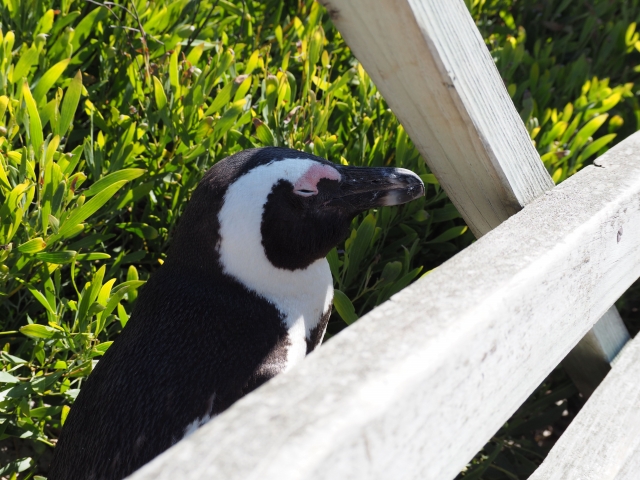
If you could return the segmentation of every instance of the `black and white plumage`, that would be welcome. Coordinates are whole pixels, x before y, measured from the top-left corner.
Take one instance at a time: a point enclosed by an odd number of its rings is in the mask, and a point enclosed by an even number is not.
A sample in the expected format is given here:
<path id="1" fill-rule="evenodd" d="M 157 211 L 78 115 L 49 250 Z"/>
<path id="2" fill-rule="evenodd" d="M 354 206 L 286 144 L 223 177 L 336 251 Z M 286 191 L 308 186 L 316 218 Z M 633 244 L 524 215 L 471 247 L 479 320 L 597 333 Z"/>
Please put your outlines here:
<path id="1" fill-rule="evenodd" d="M 217 163 L 206 174 L 195 191 L 175 234 L 167 260 L 142 289 L 129 322 L 93 371 L 71 409 L 54 454 L 48 478 L 52 480 L 111 480 L 124 478 L 262 383 L 296 364 L 321 343 L 331 310 L 333 287 L 326 254 L 348 234 L 352 218 L 368 208 L 405 203 L 424 194 L 424 187 L 418 176 L 404 169 L 344 167 L 305 153 L 283 148 L 264 148 L 242 151 Z"/>

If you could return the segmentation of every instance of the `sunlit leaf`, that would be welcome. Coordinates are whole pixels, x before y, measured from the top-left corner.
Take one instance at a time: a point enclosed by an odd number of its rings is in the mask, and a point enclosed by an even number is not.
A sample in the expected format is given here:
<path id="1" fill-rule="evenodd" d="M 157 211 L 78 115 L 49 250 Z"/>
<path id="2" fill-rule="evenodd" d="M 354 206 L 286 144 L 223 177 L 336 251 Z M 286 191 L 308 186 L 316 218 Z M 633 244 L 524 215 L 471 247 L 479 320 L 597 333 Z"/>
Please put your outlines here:
<path id="1" fill-rule="evenodd" d="M 339 290 L 334 290 L 333 304 L 341 318 L 348 324 L 355 322 L 358 318 L 355 312 L 355 309 L 349 298 L 342 292 Z"/>

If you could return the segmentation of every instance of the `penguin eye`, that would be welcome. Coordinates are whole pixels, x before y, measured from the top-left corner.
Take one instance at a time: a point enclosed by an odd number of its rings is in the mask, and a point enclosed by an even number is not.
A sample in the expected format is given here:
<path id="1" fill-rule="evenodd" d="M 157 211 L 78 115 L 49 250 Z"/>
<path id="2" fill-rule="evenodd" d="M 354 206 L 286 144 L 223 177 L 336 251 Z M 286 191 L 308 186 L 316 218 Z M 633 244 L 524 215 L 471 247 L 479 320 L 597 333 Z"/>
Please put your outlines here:
<path id="1" fill-rule="evenodd" d="M 309 197 L 318 193 L 317 191 L 305 189 L 297 189 L 293 191 L 298 195 L 305 197 Z"/>

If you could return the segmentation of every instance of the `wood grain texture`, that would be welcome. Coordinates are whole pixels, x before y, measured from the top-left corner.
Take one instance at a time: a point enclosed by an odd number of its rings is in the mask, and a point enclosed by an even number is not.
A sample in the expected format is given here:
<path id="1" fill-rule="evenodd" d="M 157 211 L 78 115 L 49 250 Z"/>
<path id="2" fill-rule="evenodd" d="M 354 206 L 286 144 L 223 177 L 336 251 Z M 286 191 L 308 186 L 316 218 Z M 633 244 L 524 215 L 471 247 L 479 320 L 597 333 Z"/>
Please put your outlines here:
<path id="1" fill-rule="evenodd" d="M 562 364 L 568 374 L 583 395 L 589 398 L 611 369 L 611 362 L 631 338 L 616 308 L 612 306 L 567 356 L 563 361 Z"/>
<path id="2" fill-rule="evenodd" d="M 529 480 L 637 480 L 640 476 L 640 336 L 626 346 L 616 361 L 612 370 L 569 426 L 542 464 Z"/>
<path id="3" fill-rule="evenodd" d="M 485 44 L 462 0 L 321 0 L 345 40 L 383 95 L 474 234 L 479 237 L 494 228 L 529 202 L 554 186 L 531 141 Z"/>
<path id="4" fill-rule="evenodd" d="M 604 155 L 595 166 L 588 167 L 529 205 L 468 248 L 343 331 L 297 367 L 266 384 L 130 477 L 135 480 L 185 478 L 238 480 L 453 479 L 458 472 L 640 274 L 640 134 L 635 134 Z"/>

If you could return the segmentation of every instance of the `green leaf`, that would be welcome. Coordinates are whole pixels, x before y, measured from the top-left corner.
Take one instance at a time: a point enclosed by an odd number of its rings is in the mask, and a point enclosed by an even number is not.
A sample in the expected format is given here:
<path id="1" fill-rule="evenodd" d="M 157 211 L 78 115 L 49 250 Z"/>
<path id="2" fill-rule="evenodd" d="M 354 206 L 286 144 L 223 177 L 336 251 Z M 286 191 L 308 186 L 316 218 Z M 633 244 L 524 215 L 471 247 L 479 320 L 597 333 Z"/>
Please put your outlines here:
<path id="1" fill-rule="evenodd" d="M 51 314 L 56 315 L 56 313 L 53 309 L 44 295 L 39 291 L 33 288 L 28 287 L 29 290 L 33 295 Z"/>
<path id="2" fill-rule="evenodd" d="M 40 19 L 34 33 L 39 34 L 43 33 L 47 35 L 53 26 L 53 24 L 55 17 L 55 13 L 53 9 L 49 9 Z"/>
<path id="3" fill-rule="evenodd" d="M 98 22 L 107 17 L 108 13 L 107 9 L 103 7 L 99 7 L 92 10 L 82 18 L 75 28 L 75 29 L 71 44 L 73 53 L 77 52 L 80 47 L 89 37 L 91 33 L 95 31 Z"/>
<path id="4" fill-rule="evenodd" d="M 106 272 L 106 265 L 103 265 L 94 275 L 91 281 L 91 287 L 89 300 L 89 304 L 93 304 L 95 302 L 102 287 L 103 283 L 104 276 Z"/>
<path id="5" fill-rule="evenodd" d="M 604 147 L 614 140 L 617 134 L 611 134 L 605 135 L 597 139 L 587 146 L 580 154 L 576 163 L 579 166 L 587 159 L 598 152 Z"/>
<path id="6" fill-rule="evenodd" d="M 355 237 L 348 248 L 349 263 L 345 282 L 348 286 L 354 278 L 360 273 L 360 266 L 370 247 L 374 235 L 376 223 L 376 217 L 371 213 L 365 217 L 365 218 L 359 226 Z"/>
<path id="7" fill-rule="evenodd" d="M 564 134 L 568 127 L 568 123 L 563 121 L 559 121 L 546 133 L 543 136 L 539 144 L 539 149 L 547 145 L 560 137 Z"/>
<path id="8" fill-rule="evenodd" d="M 117 308 L 118 314 L 118 318 L 121 324 L 122 328 L 124 328 L 128 322 L 129 318 L 129 316 L 126 312 L 125 308 L 122 304 L 118 304 Z"/>
<path id="9" fill-rule="evenodd" d="M 43 142 L 43 131 L 41 122 L 36 103 L 35 102 L 28 87 L 27 83 L 24 82 L 22 92 L 26 104 L 29 117 L 29 126 L 31 141 L 37 156 L 38 155 Z"/>
<path id="10" fill-rule="evenodd" d="M 345 72 L 342 76 L 337 79 L 337 81 L 333 82 L 327 91 L 328 94 L 333 92 L 341 88 L 346 85 L 352 80 L 356 73 L 356 71 L 353 67 Z"/>
<path id="11" fill-rule="evenodd" d="M 178 64 L 179 48 L 176 48 L 171 55 L 170 60 L 170 66 L 169 70 L 170 78 L 170 83 L 173 89 L 175 97 L 178 97 L 180 93 L 180 88 L 179 73 Z"/>
<path id="12" fill-rule="evenodd" d="M 123 169 L 107 175 L 96 182 L 82 193 L 87 197 L 93 196 L 101 191 L 119 181 L 129 181 L 137 178 L 144 174 L 147 170 L 136 168 L 130 168 L 126 169 Z"/>
<path id="13" fill-rule="evenodd" d="M 30 382 L 33 390 L 39 393 L 45 393 L 63 374 L 62 370 L 54 373 L 47 375 L 37 377 Z"/>
<path id="14" fill-rule="evenodd" d="M 56 415 L 61 412 L 63 406 L 51 406 L 47 407 L 40 407 L 31 409 L 29 413 L 29 417 L 41 419 L 50 416 Z"/>
<path id="15" fill-rule="evenodd" d="M 454 205 L 450 203 L 439 209 L 436 209 L 430 212 L 431 214 L 432 222 L 436 223 L 450 220 L 461 217 L 458 211 Z"/>
<path id="16" fill-rule="evenodd" d="M 2 162 L 0 162 L 0 186 L 6 189 L 11 189 L 11 185 L 7 176 L 6 170 L 2 164 Z"/>
<path id="17" fill-rule="evenodd" d="M 152 240 L 158 237 L 158 232 L 155 228 L 144 223 L 138 222 L 132 222 L 128 223 L 121 223 L 117 224 L 118 227 L 124 230 L 135 234 L 141 238 L 147 240 Z"/>
<path id="18" fill-rule="evenodd" d="M 101 343 L 93 348 L 90 355 L 93 358 L 97 356 L 101 356 L 104 355 L 113 342 L 112 341 L 109 341 Z"/>
<path id="19" fill-rule="evenodd" d="M 155 76 L 153 76 L 154 88 L 154 95 L 156 103 L 158 110 L 164 109 L 167 105 L 167 98 L 162 84 L 159 79 Z"/>
<path id="20" fill-rule="evenodd" d="M 79 261 L 87 261 L 104 260 L 109 259 L 112 257 L 108 254 L 104 253 L 95 252 L 93 253 L 85 253 L 77 254 L 76 256 L 76 260 Z"/>
<path id="21" fill-rule="evenodd" d="M 19 357 L 12 355 L 8 354 L 7 352 L 1 351 L 0 352 L 0 357 L 3 360 L 15 365 L 22 364 L 26 364 L 29 363 L 25 360 Z"/>
<path id="22" fill-rule="evenodd" d="M 105 306 L 110 295 L 113 285 L 116 281 L 116 279 L 111 279 L 103 284 L 102 288 L 101 288 L 97 298 L 96 302 L 103 306 Z"/>
<path id="23" fill-rule="evenodd" d="M 79 103 L 82 91 L 82 75 L 79 70 L 69 85 L 63 99 L 60 114 L 60 119 L 55 133 L 61 136 L 65 136 L 72 122 Z"/>
<path id="24" fill-rule="evenodd" d="M 145 281 L 139 280 L 129 280 L 119 284 L 118 286 L 113 289 L 113 294 L 120 292 L 121 289 L 129 288 L 136 289 L 145 284 Z"/>
<path id="25" fill-rule="evenodd" d="M 326 257 L 329 264 L 332 275 L 335 279 L 338 279 L 340 275 L 339 274 L 340 263 L 336 247 L 335 249 L 334 247 L 327 255 Z"/>
<path id="26" fill-rule="evenodd" d="M 409 272 L 394 283 L 385 289 L 383 293 L 379 298 L 378 303 L 384 302 L 397 293 L 408 286 L 420 273 L 424 267 L 419 267 Z"/>
<path id="27" fill-rule="evenodd" d="M 219 0 L 219 3 L 221 7 L 229 13 L 232 14 L 242 17 L 244 15 L 243 10 L 236 5 L 233 4 L 233 3 L 226 0 Z"/>
<path id="28" fill-rule="evenodd" d="M 254 118 L 253 122 L 256 128 L 256 136 L 264 146 L 276 146 L 275 138 L 270 128 L 263 122 L 259 118 Z"/>
<path id="29" fill-rule="evenodd" d="M 436 175 L 430 174 L 424 174 L 420 175 L 421 180 L 426 184 L 440 185 L 439 184 L 439 182 L 435 176 Z"/>
<path id="30" fill-rule="evenodd" d="M 238 116 L 243 110 L 246 101 L 243 99 L 233 103 L 225 112 L 222 116 L 216 123 L 214 127 L 214 137 L 217 139 L 221 138 L 234 124 Z"/>
<path id="31" fill-rule="evenodd" d="M 80 324 L 79 328 L 81 332 L 86 333 L 84 330 L 85 327 L 84 320 L 88 312 L 91 303 L 90 301 L 91 283 L 87 283 L 81 292 L 79 296 L 78 306 L 75 317 L 76 322 L 79 322 Z"/>
<path id="32" fill-rule="evenodd" d="M 201 56 L 204 50 L 204 45 L 202 42 L 201 44 L 194 46 L 191 50 L 186 59 L 189 63 L 193 65 L 197 64 L 197 63 Z"/>
<path id="33" fill-rule="evenodd" d="M 112 294 L 103 311 L 99 315 L 98 320 L 98 324 L 96 328 L 96 334 L 100 333 L 104 327 L 107 318 L 118 305 L 125 295 L 129 292 L 130 286 L 126 286 L 122 287 L 122 283 Z"/>
<path id="34" fill-rule="evenodd" d="M 246 75 L 251 75 L 256 68 L 258 68 L 260 51 L 255 49 L 246 63 L 244 73 Z"/>
<path id="35" fill-rule="evenodd" d="M 12 79 L 12 83 L 16 83 L 20 81 L 23 77 L 27 76 L 32 66 L 38 62 L 39 53 L 35 45 L 33 45 L 23 53 L 18 62 L 15 66 L 13 72 Z"/>
<path id="36" fill-rule="evenodd" d="M 216 80 L 225 72 L 229 69 L 234 60 L 234 54 L 232 50 L 228 49 L 222 55 L 215 69 L 214 76 Z"/>
<path id="37" fill-rule="evenodd" d="M 108 201 L 112 198 L 115 193 L 125 184 L 127 183 L 127 180 L 121 180 L 103 189 L 90 200 L 79 208 L 75 209 L 72 213 L 64 222 L 58 234 L 53 236 L 57 238 L 63 237 L 73 231 L 76 226 L 93 214 Z"/>
<path id="38" fill-rule="evenodd" d="M 27 396 L 33 392 L 30 383 L 23 382 L 14 386 L 7 391 L 5 395 L 8 398 L 21 398 Z M 0 474 L 2 471 L 0 468 Z"/>
<path id="39" fill-rule="evenodd" d="M 355 309 L 352 303 L 345 293 L 339 290 L 334 290 L 333 304 L 341 318 L 349 325 L 356 321 L 358 317 L 355 312 Z"/>
<path id="40" fill-rule="evenodd" d="M 48 263 L 57 264 L 64 264 L 73 261 L 77 254 L 77 252 L 70 250 L 65 251 L 55 252 L 45 252 L 36 254 L 37 259 Z"/>
<path id="41" fill-rule="evenodd" d="M 9 373 L 5 371 L 0 371 L 0 383 L 18 383 L 21 381 Z"/>
<path id="42" fill-rule="evenodd" d="M 41 339 L 48 339 L 53 337 L 58 331 L 51 327 L 43 325 L 35 324 L 30 324 L 20 328 L 21 333 L 32 338 Z"/>
<path id="43" fill-rule="evenodd" d="M 41 122 L 44 128 L 47 124 L 51 124 L 51 129 L 55 132 L 59 123 L 59 115 L 57 99 L 54 98 L 40 109 L 41 118 Z"/>
<path id="44" fill-rule="evenodd" d="M 33 96 L 36 103 L 39 104 L 46 99 L 46 94 L 59 78 L 68 66 L 70 59 L 64 59 L 48 69 L 38 82 L 33 91 Z"/>
<path id="45" fill-rule="evenodd" d="M 323 31 L 321 26 L 316 27 L 311 36 L 311 39 L 309 43 L 308 59 L 309 61 L 310 67 L 314 67 L 317 63 L 320 58 L 320 55 L 322 50 L 322 46 L 324 39 Z"/>
<path id="46" fill-rule="evenodd" d="M 434 239 L 426 243 L 442 243 L 447 242 L 456 238 L 463 234 L 467 231 L 468 226 L 457 226 L 449 229 L 444 232 L 438 236 Z"/>
<path id="47" fill-rule="evenodd" d="M 208 116 L 218 112 L 230 101 L 232 89 L 234 85 L 234 82 L 229 82 L 220 90 L 211 104 L 203 116 Z"/>
<path id="48" fill-rule="evenodd" d="M 389 285 L 395 281 L 402 272 L 402 262 L 398 261 L 394 261 L 386 263 L 381 274 L 379 287 L 383 287 Z"/>
<path id="49" fill-rule="evenodd" d="M 31 457 L 27 457 L 11 461 L 4 465 L 0 467 L 0 475 L 10 474 L 13 472 L 22 472 L 30 468 L 34 465 L 34 461 Z M 10 477 L 13 478 L 18 478 L 16 477 Z"/>
<path id="50" fill-rule="evenodd" d="M 67 417 L 70 410 L 70 408 L 68 405 L 64 405 L 62 408 L 61 419 L 61 425 L 63 426 L 65 422 Z"/>
<path id="51" fill-rule="evenodd" d="M 579 130 L 571 144 L 570 148 L 571 152 L 576 150 L 585 144 L 590 137 L 601 127 L 608 118 L 608 114 L 602 114 L 593 118 L 584 126 Z"/>
<path id="52" fill-rule="evenodd" d="M 264 82 L 265 86 L 265 90 L 264 94 L 267 100 L 267 107 L 269 113 L 273 112 L 277 99 L 278 81 L 276 75 L 268 75 Z"/>
<path id="53" fill-rule="evenodd" d="M 429 218 L 429 213 L 424 210 L 419 210 L 411 217 L 417 222 L 424 222 L 428 220 Z"/>
<path id="54" fill-rule="evenodd" d="M 40 251 L 46 248 L 47 244 L 40 236 L 36 238 L 32 239 L 27 242 L 20 245 L 17 249 L 19 252 L 27 254 L 32 254 Z"/>

